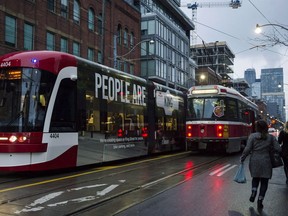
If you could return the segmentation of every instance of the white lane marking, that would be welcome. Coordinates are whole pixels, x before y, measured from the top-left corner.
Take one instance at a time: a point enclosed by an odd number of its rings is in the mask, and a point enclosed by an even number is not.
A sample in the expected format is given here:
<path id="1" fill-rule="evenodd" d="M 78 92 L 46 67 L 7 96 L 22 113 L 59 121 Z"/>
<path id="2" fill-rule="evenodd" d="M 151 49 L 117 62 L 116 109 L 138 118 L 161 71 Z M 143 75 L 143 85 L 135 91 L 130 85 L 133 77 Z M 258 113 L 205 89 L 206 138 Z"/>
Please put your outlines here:
<path id="1" fill-rule="evenodd" d="M 232 164 L 227 164 L 227 165 L 218 169 L 214 171 L 209 174 L 211 176 L 217 173 L 226 168 L 230 166 Z"/>
<path id="2" fill-rule="evenodd" d="M 51 207 L 55 207 L 61 205 L 65 205 L 71 202 L 75 203 L 79 203 L 89 201 L 95 200 L 95 196 L 85 196 L 87 197 L 78 198 L 70 200 L 60 202 L 52 204 L 49 204 L 46 206 Z"/>
<path id="3" fill-rule="evenodd" d="M 39 205 L 44 204 L 44 203 L 49 201 L 50 200 L 55 198 L 64 193 L 64 191 L 60 191 L 58 192 L 52 193 L 40 198 L 36 200 L 32 203 L 29 205 L 25 206 L 25 208 L 20 211 L 16 211 L 15 214 L 20 214 L 22 212 L 32 212 L 39 211 L 45 208 L 42 206 L 34 207 L 37 205 Z"/>
<path id="4" fill-rule="evenodd" d="M 225 170 L 217 174 L 217 176 L 222 176 L 223 174 L 237 166 L 238 165 L 234 165 Z"/>
<path id="5" fill-rule="evenodd" d="M 112 185 L 108 187 L 101 191 L 97 191 L 97 196 L 104 196 L 105 195 L 120 185 Z"/>
<path id="6" fill-rule="evenodd" d="M 81 187 L 69 189 L 67 190 L 68 192 L 71 191 L 75 190 L 75 191 L 84 189 L 89 188 L 91 188 L 103 186 L 108 185 L 106 184 L 96 184 L 98 185 L 93 185 Z"/>
<path id="7" fill-rule="evenodd" d="M 58 192 L 52 193 L 45 196 L 41 198 L 36 200 L 32 203 L 31 202 L 30 206 L 34 206 L 45 203 L 46 202 L 57 197 L 58 196 L 64 193 L 64 191 L 60 191 Z"/>
<path id="8" fill-rule="evenodd" d="M 51 200 L 65 193 L 70 193 L 74 191 L 79 191 L 84 189 L 88 189 L 98 187 L 107 186 L 107 184 L 97 184 L 95 185 L 90 185 L 76 188 L 68 189 L 65 191 L 60 191 L 48 194 L 36 200 L 30 204 L 25 206 L 22 210 L 16 211 L 15 210 L 15 214 L 25 213 L 30 212 L 35 212 L 43 210 L 46 207 L 54 207 L 66 205 L 70 203 L 77 203 L 91 201 L 101 197 L 107 194 L 119 186 L 118 184 L 113 184 L 107 187 L 100 191 L 96 191 L 96 197 L 95 195 L 83 197 L 81 197 L 69 200 L 62 200 L 64 201 L 48 204 L 44 204 Z M 120 183 L 123 183 L 127 180 L 119 180 Z"/>
<path id="9" fill-rule="evenodd" d="M 236 167 L 238 165 L 234 165 L 228 164 L 214 171 L 209 174 L 211 176 L 217 174 L 216 176 L 219 176 L 217 177 L 221 176 L 230 170 Z"/>

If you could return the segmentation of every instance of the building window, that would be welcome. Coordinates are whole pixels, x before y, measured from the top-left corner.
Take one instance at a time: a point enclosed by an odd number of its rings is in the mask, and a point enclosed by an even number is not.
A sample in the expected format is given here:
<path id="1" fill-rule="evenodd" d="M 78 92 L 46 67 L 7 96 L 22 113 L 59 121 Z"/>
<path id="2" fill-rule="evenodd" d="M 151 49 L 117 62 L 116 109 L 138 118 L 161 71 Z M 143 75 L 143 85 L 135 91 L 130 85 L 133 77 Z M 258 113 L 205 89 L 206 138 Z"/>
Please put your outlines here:
<path id="1" fill-rule="evenodd" d="M 88 48 L 88 60 L 93 61 L 94 61 L 94 49 L 90 48 Z"/>
<path id="2" fill-rule="evenodd" d="M 129 46 L 128 45 L 128 30 L 126 27 L 124 31 L 123 42 L 125 47 Z"/>
<path id="3" fill-rule="evenodd" d="M 99 63 L 103 63 L 102 60 L 102 54 L 99 50 L 98 52 L 97 61 Z"/>
<path id="4" fill-rule="evenodd" d="M 24 50 L 33 50 L 34 35 L 33 34 L 34 30 L 33 32 L 33 26 L 27 23 L 24 23 Z"/>
<path id="5" fill-rule="evenodd" d="M 98 31 L 99 35 L 102 35 L 102 14 L 100 13 L 98 17 Z"/>
<path id="6" fill-rule="evenodd" d="M 120 46 L 122 43 L 121 44 L 122 32 L 122 28 L 120 24 L 119 23 L 117 30 L 117 40 L 118 38 L 117 42 Z"/>
<path id="7" fill-rule="evenodd" d="M 90 8 L 88 12 L 88 29 L 92 31 L 94 31 L 94 24 L 95 16 L 94 12 L 92 8 Z"/>
<path id="8" fill-rule="evenodd" d="M 134 39 L 135 35 L 134 37 L 134 32 L 131 32 L 130 37 L 130 47 L 132 48 L 133 47 L 135 42 L 135 37 Z"/>
<path id="9" fill-rule="evenodd" d="M 65 18 L 68 18 L 68 0 L 61 0 L 61 16 Z"/>
<path id="10" fill-rule="evenodd" d="M 127 73 L 128 71 L 128 64 L 129 63 L 125 62 L 123 64 L 123 71 Z"/>
<path id="11" fill-rule="evenodd" d="M 76 0 L 74 0 L 73 13 L 73 19 L 75 23 L 79 24 L 80 22 L 80 5 L 78 1 Z"/>
<path id="12" fill-rule="evenodd" d="M 48 0 L 47 3 L 47 7 L 49 11 L 54 12 L 55 12 L 55 0 Z"/>
<path id="13" fill-rule="evenodd" d="M 5 42 L 7 45 L 14 46 L 15 48 L 16 44 L 16 19 L 12 17 L 8 16 L 6 16 L 5 19 Z"/>
<path id="14" fill-rule="evenodd" d="M 49 50 L 55 50 L 55 35 L 53 33 L 49 32 L 47 32 L 46 35 L 46 49 Z"/>
<path id="15" fill-rule="evenodd" d="M 147 21 L 143 21 L 142 23 L 141 21 L 141 35 L 147 35 L 148 33 L 148 28 L 147 23 L 148 25 Z"/>
<path id="16" fill-rule="evenodd" d="M 80 56 L 80 44 L 76 42 L 73 42 L 73 55 Z"/>
<path id="17" fill-rule="evenodd" d="M 130 64 L 130 74 L 134 75 L 135 71 L 134 70 L 134 64 Z"/>
<path id="18" fill-rule="evenodd" d="M 60 51 L 63 52 L 64 52 L 68 53 L 68 40 L 65 38 L 61 37 L 60 42 Z"/>

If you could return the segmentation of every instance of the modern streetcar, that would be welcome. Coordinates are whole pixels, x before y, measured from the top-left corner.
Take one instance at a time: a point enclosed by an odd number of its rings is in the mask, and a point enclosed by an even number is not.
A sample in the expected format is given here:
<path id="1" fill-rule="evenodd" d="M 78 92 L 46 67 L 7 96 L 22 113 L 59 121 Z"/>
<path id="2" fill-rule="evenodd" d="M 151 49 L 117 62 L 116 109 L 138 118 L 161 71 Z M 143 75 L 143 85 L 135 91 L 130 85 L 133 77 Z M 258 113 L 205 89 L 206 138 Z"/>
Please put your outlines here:
<path id="1" fill-rule="evenodd" d="M 26 51 L 7 54 L 0 57 L 0 171 L 39 171 L 74 167 L 147 155 L 152 153 L 175 150 L 185 150 L 185 129 L 186 95 L 179 91 L 120 71 L 70 54 L 53 51 Z"/>
<path id="2" fill-rule="evenodd" d="M 254 132 L 254 123 L 258 116 L 258 106 L 243 96 L 237 91 L 235 89 L 217 85 L 207 85 L 205 86 L 198 86 L 192 87 L 188 90 L 187 105 L 186 128 L 186 140 L 188 149 L 202 151 L 210 151 L 231 153 L 240 151 L 246 144 L 247 139 L 251 132 Z"/>

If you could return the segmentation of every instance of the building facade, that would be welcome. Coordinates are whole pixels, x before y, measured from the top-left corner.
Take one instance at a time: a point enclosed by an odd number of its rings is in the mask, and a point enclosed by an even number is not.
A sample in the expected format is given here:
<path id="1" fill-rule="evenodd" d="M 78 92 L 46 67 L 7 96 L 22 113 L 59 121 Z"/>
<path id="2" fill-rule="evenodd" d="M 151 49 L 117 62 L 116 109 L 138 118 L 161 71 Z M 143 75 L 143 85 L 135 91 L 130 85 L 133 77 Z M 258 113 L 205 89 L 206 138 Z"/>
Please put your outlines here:
<path id="1" fill-rule="evenodd" d="M 123 71 L 137 76 L 141 76 L 180 90 L 185 90 L 192 85 L 195 78 L 195 69 L 196 65 L 190 57 L 189 43 L 190 31 L 194 29 L 193 22 L 179 9 L 181 0 L 121 0 L 113 1 L 101 0 L 97 1 L 91 0 L 45 0 L 41 1 L 31 0 L 19 0 L 15 5 L 15 1 L 4 1 L 0 6 L 0 22 L 2 31 L 0 33 L 0 55 L 14 51 L 29 50 L 52 50 L 70 53 Z"/>
<path id="2" fill-rule="evenodd" d="M 216 79 L 219 74 L 221 78 L 217 84 L 221 84 L 226 86 L 230 86 L 233 85 L 232 78 L 231 76 L 234 72 L 232 68 L 234 64 L 234 60 L 235 56 L 234 54 L 226 42 L 222 41 L 222 42 L 217 41 L 215 42 L 205 43 L 204 40 L 202 44 L 198 44 L 191 46 L 191 58 L 195 61 L 199 68 L 202 67 L 209 67 L 213 70 L 215 71 L 215 77 Z M 196 69 L 196 73 L 197 75 L 197 71 Z"/>
<path id="3" fill-rule="evenodd" d="M 192 22 L 183 12 L 180 8 L 180 1 L 162 0 L 141 0 L 141 29 L 142 41 L 147 41 L 141 44 L 141 76 L 180 90 L 185 90 L 194 83 L 192 82 L 195 77 L 195 64 L 190 57 L 190 31 L 194 29 L 194 26 Z M 154 43 L 150 43 L 151 39 Z"/>
<path id="4" fill-rule="evenodd" d="M 251 97 L 257 99 L 261 99 L 261 79 L 256 79 L 254 83 L 251 84 Z"/>
<path id="5" fill-rule="evenodd" d="M 0 22 L 2 31 L 0 33 L 0 55 L 10 52 L 24 50 L 55 50 L 69 53 L 109 66 L 118 68 L 130 74 L 140 75 L 140 63 L 137 61 L 121 61 L 118 57 L 130 51 L 134 45 L 141 41 L 141 31 L 140 26 L 141 20 L 140 5 L 140 1 L 136 1 L 122 0 L 116 1 L 72 0 L 45 0 L 41 1 L 31 0 L 19 0 L 16 5 L 14 1 L 2 1 L 0 8 Z M 133 51 L 134 58 L 140 58 L 140 47 L 136 47 Z"/>
<path id="6" fill-rule="evenodd" d="M 267 113 L 271 116 L 275 117 L 281 121 L 285 121 L 286 117 L 285 112 L 285 95 L 283 85 L 283 68 L 270 68 L 266 69 L 262 69 L 261 72 L 261 98 L 266 101 L 267 105 Z"/>

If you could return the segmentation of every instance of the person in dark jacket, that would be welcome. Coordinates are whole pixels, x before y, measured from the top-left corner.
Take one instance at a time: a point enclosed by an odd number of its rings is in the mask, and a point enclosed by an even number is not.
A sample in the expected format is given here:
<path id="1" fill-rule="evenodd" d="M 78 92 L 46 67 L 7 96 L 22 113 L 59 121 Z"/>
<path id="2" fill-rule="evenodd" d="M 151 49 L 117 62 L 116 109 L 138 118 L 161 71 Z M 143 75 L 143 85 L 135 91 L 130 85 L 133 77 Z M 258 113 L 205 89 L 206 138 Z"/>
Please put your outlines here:
<path id="1" fill-rule="evenodd" d="M 286 183 L 288 186 L 288 122 L 285 122 L 284 127 L 284 129 L 279 133 L 278 140 L 279 144 L 281 144 L 282 150 L 281 155 L 283 162 L 284 166 L 284 170 L 286 177 Z"/>
<path id="2" fill-rule="evenodd" d="M 252 193 L 249 200 L 252 202 L 254 202 L 257 192 L 260 183 L 260 189 L 258 197 L 257 206 L 260 211 L 263 207 L 263 202 L 266 192 L 268 188 L 268 183 L 272 176 L 272 166 L 269 153 L 272 144 L 276 152 L 281 152 L 281 148 L 275 137 L 268 133 L 268 127 L 267 122 L 261 119 L 255 123 L 256 132 L 251 134 L 248 139 L 247 144 L 241 155 L 240 162 L 243 163 L 248 155 L 251 154 L 249 162 L 249 169 L 252 179 Z"/>

